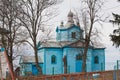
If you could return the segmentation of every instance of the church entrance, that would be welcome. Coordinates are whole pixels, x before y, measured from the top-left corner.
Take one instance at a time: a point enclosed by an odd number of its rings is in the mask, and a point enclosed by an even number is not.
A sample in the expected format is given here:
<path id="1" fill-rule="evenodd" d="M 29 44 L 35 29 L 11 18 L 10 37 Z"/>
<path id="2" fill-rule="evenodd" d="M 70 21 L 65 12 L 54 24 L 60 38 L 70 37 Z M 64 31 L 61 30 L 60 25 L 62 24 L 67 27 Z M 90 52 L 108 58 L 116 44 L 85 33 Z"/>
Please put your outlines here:
<path id="1" fill-rule="evenodd" d="M 81 60 L 77 60 L 76 63 L 76 72 L 82 72 L 82 61 Z"/>
<path id="2" fill-rule="evenodd" d="M 32 75 L 38 75 L 38 71 L 36 65 L 32 65 Z"/>
<path id="3" fill-rule="evenodd" d="M 82 72 L 82 53 L 81 55 L 80 53 L 76 55 L 76 72 Z"/>

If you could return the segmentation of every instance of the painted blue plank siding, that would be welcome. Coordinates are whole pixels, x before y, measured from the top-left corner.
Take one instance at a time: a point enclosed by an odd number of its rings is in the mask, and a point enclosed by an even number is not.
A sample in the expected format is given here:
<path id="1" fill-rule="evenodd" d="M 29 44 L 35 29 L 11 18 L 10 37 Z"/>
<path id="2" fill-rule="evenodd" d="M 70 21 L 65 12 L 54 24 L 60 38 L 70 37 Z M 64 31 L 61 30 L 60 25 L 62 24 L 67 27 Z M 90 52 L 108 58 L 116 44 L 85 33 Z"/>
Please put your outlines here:
<path id="1" fill-rule="evenodd" d="M 93 59 L 92 64 L 95 66 L 92 66 L 92 70 L 95 71 L 100 71 L 105 70 L 105 54 L 104 49 L 94 49 L 93 52 L 93 56 L 92 57 Z M 95 63 L 95 57 L 98 56 L 98 63 Z"/>
<path id="2" fill-rule="evenodd" d="M 63 69 L 62 56 L 62 49 L 59 49 L 55 48 L 57 49 L 53 49 L 49 48 L 51 49 L 45 49 L 45 63 L 44 63 L 46 67 L 45 66 L 45 70 L 46 72 L 44 73 L 49 74 L 62 74 L 63 73 Z M 56 56 L 56 63 L 52 63 L 51 60 L 51 58 L 53 55 Z M 54 70 L 53 71 L 53 69 L 54 69 Z"/>
<path id="3" fill-rule="evenodd" d="M 83 32 L 82 31 L 78 26 L 74 25 L 72 27 L 66 30 L 67 29 L 57 29 L 59 30 L 55 32 L 58 33 L 55 35 L 57 35 L 56 39 L 58 40 L 56 41 L 76 41 L 80 39 L 81 38 L 83 38 L 83 34 L 82 36 Z M 76 38 L 72 38 L 72 32 L 75 32 Z"/>

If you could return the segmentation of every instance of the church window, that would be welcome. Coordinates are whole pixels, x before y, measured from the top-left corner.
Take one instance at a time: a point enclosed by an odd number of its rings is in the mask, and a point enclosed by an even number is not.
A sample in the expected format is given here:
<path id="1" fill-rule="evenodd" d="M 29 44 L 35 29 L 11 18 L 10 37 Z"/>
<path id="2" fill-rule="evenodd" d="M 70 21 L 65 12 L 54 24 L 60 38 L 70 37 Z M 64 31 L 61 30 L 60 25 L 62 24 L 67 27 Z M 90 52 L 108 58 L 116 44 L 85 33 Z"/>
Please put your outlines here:
<path id="1" fill-rule="evenodd" d="M 94 63 L 97 64 L 99 63 L 99 59 L 98 56 L 95 56 L 94 59 Z"/>
<path id="2" fill-rule="evenodd" d="M 76 56 L 76 60 L 82 60 L 82 54 L 77 54 Z"/>
<path id="3" fill-rule="evenodd" d="M 76 33 L 74 32 L 72 32 L 72 36 L 71 34 L 72 38 L 76 38 Z"/>
<path id="4" fill-rule="evenodd" d="M 56 56 L 54 55 L 52 55 L 51 59 L 51 63 L 54 64 L 56 63 Z"/>

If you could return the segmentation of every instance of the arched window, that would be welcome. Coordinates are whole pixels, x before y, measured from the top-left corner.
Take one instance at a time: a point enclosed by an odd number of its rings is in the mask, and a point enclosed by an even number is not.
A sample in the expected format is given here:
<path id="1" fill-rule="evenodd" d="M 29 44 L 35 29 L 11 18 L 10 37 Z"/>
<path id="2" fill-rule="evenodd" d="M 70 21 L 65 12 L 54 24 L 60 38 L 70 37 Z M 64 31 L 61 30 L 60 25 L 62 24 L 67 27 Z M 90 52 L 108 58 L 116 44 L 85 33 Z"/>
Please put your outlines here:
<path id="1" fill-rule="evenodd" d="M 94 58 L 94 62 L 95 64 L 99 64 L 99 60 L 98 56 L 95 56 Z"/>
<path id="2" fill-rule="evenodd" d="M 51 63 L 54 64 L 56 63 L 56 57 L 57 56 L 53 55 L 51 57 Z"/>
<path id="3" fill-rule="evenodd" d="M 76 60 L 82 60 L 82 54 L 77 54 L 76 56 Z"/>

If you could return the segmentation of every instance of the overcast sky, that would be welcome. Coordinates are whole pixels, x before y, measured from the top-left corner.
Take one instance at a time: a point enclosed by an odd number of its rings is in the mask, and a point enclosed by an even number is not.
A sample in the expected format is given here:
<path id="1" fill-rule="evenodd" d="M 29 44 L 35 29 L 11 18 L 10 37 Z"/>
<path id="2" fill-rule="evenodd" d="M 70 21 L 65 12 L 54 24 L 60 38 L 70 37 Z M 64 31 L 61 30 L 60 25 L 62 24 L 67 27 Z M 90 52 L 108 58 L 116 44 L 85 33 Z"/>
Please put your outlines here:
<path id="1" fill-rule="evenodd" d="M 113 67 L 115 64 L 116 60 L 120 60 L 120 50 L 119 50 L 120 48 L 117 48 L 116 50 L 116 48 L 112 46 L 112 41 L 111 43 L 110 38 L 109 36 L 111 32 L 112 34 L 113 29 L 116 28 L 117 28 L 117 26 L 115 27 L 114 28 L 112 24 L 108 22 L 108 19 L 104 24 L 103 22 L 103 27 L 101 29 L 103 35 L 102 37 L 102 41 L 104 44 L 106 48 L 105 53 L 106 57 L 106 61 L 108 65 L 106 66 L 108 70 L 109 69 L 113 69 Z M 67 19 L 67 15 L 70 10 L 73 11 L 75 10 L 73 9 L 78 9 L 80 6 L 79 0 L 64 0 L 64 2 L 60 4 L 58 8 L 59 10 L 59 15 L 55 18 L 53 20 L 54 27 L 58 26 L 58 24 L 59 26 L 61 21 L 66 21 Z M 116 13 L 120 14 L 120 3 L 117 2 L 117 0 L 106 0 L 104 4 L 105 4 L 104 7 L 104 9 L 102 10 L 105 16 L 109 17 L 109 19 L 112 19 L 112 13 Z"/>

